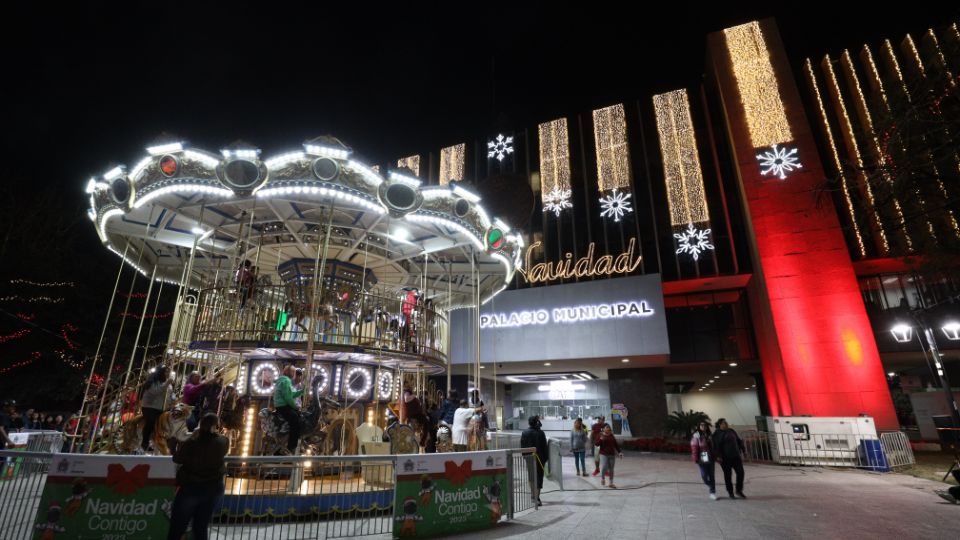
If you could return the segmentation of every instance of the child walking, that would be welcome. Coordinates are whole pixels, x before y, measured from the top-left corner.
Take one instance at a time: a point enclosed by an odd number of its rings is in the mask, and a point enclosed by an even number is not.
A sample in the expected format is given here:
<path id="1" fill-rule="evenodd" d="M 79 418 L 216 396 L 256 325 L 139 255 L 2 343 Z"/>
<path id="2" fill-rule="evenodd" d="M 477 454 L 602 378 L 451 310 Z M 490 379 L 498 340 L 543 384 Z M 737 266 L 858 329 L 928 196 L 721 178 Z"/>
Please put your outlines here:
<path id="1" fill-rule="evenodd" d="M 614 472 L 616 457 L 622 457 L 622 451 L 612 432 L 612 428 L 607 424 L 603 429 L 602 433 L 596 445 L 599 449 L 600 464 L 601 472 L 601 485 L 606 485 L 606 476 L 609 475 L 610 481 L 609 488 L 616 488 L 614 481 Z"/>

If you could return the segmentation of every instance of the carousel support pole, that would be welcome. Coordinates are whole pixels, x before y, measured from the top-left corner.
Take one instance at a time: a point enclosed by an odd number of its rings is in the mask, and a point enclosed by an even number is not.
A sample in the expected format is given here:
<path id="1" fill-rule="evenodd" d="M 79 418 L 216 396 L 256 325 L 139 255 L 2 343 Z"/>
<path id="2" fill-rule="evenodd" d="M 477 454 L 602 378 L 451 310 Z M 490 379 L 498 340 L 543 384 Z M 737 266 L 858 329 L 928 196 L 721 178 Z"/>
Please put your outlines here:
<path id="1" fill-rule="evenodd" d="M 111 360 L 104 381 L 104 387 L 102 392 L 97 410 L 97 419 L 91 432 L 87 453 L 92 452 L 97 430 L 103 423 L 103 409 L 109 389 L 111 376 L 116 359 L 131 300 L 138 273 L 134 271 L 130 284 L 124 309 L 122 313 L 120 327 L 118 331 L 113 352 L 111 356 Z M 139 267 L 143 252 L 142 248 L 139 253 L 135 267 Z"/>
<path id="2" fill-rule="evenodd" d="M 125 261 L 126 254 L 129 248 L 129 243 L 127 243 L 121 258 L 113 292 L 108 307 L 101 334 L 95 354 L 91 361 L 91 370 L 85 386 L 77 422 L 71 441 L 70 452 L 73 452 L 78 433 L 81 429 L 88 399 L 87 398 L 95 371 L 99 358 L 102 345 L 105 337 L 105 333 L 109 323 L 113 305 L 116 295 Z"/>
<path id="3" fill-rule="evenodd" d="M 313 392 L 312 385 L 312 366 L 313 362 L 316 320 L 318 315 L 317 305 L 318 301 L 318 296 L 322 287 L 324 269 L 326 262 L 335 207 L 335 204 L 331 198 L 328 220 L 322 248 L 322 251 L 318 242 L 317 256 L 315 260 L 313 282 L 313 291 L 311 304 L 310 330 L 308 337 L 306 355 L 306 362 L 305 379 L 308 389 L 305 393 L 305 398 L 310 399 Z"/>
<path id="4" fill-rule="evenodd" d="M 181 310 L 181 315 L 178 319 L 178 325 L 179 329 L 178 334 L 178 341 L 182 342 L 185 336 L 183 335 L 186 327 L 185 320 L 182 310 L 186 304 L 186 300 L 189 295 L 190 283 L 192 278 L 195 256 L 200 239 L 200 235 L 194 235 L 192 246 L 185 276 L 181 289 L 181 297 L 178 302 Z M 187 371 L 187 360 L 181 361 L 181 375 L 180 380 L 183 381 Z M 202 224 L 203 217 L 205 209 L 205 203 L 201 207 L 198 223 Z"/>
<path id="5" fill-rule="evenodd" d="M 165 282 L 161 281 L 154 303 L 154 309 L 152 315 L 145 346 L 144 347 L 144 353 L 141 360 L 141 372 L 139 377 L 138 375 L 138 383 L 142 376 L 144 367 L 146 364 L 150 347 L 160 301 L 162 295 L 164 283 Z"/>
<path id="6" fill-rule="evenodd" d="M 129 381 L 132 368 L 135 358 L 148 308 L 152 292 L 157 267 L 155 264 L 150 277 L 146 295 L 133 347 L 128 364 L 123 383 L 121 386 L 121 391 L 126 392 L 126 387 Z M 121 396 L 121 405 L 125 397 Z M 122 405 L 121 407 L 121 425 L 122 423 Z"/>
<path id="7" fill-rule="evenodd" d="M 446 391 L 445 398 L 449 400 L 451 385 L 452 369 L 452 365 L 450 357 L 451 351 L 451 343 L 449 329 L 452 301 L 452 260 L 448 265 L 447 269 L 448 277 L 447 315 L 448 331 L 446 347 Z"/>

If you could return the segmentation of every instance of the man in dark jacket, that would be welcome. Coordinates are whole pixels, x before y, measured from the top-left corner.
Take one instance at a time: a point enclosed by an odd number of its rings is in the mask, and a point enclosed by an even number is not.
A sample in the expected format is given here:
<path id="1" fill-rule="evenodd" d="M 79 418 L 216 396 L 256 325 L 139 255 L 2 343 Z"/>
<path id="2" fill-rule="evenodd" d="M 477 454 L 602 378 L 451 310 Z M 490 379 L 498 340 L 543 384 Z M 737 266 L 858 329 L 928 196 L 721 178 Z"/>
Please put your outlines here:
<path id="1" fill-rule="evenodd" d="M 172 458 L 174 462 L 180 465 L 176 475 L 177 491 L 172 508 L 167 540 L 179 540 L 186 531 L 188 523 L 192 522 L 193 540 L 206 540 L 208 525 L 217 502 L 224 495 L 224 478 L 226 471 L 224 458 L 229 449 L 229 440 L 218 433 L 219 419 L 215 413 L 208 413 L 202 417 L 198 428 L 187 441 L 179 445 Z"/>
<path id="2" fill-rule="evenodd" d="M 459 408 L 459 403 L 458 394 L 455 389 L 451 389 L 447 398 L 442 405 L 439 411 L 438 416 L 439 423 L 446 423 L 449 427 L 453 425 L 455 411 Z"/>
<path id="3" fill-rule="evenodd" d="M 536 502 L 538 506 L 542 504 L 539 495 L 543 485 L 544 470 L 544 466 L 549 458 L 547 438 L 541 429 L 541 423 L 538 416 L 531 416 L 528 421 L 530 427 L 522 432 L 520 444 L 522 448 L 535 448 L 535 460 L 536 490 L 533 490 L 533 498 Z M 534 484 L 533 479 L 534 470 L 531 470 L 531 484 Z"/>
<path id="4" fill-rule="evenodd" d="M 743 481 L 744 473 L 742 455 L 745 450 L 743 441 L 734 430 L 730 429 L 725 419 L 721 418 L 716 423 L 717 431 L 713 434 L 712 445 L 716 462 L 720 464 L 723 471 L 726 487 L 730 498 L 734 499 L 734 487 L 731 481 L 731 473 L 736 471 L 736 494 L 742 498 L 746 498 L 743 492 Z"/>

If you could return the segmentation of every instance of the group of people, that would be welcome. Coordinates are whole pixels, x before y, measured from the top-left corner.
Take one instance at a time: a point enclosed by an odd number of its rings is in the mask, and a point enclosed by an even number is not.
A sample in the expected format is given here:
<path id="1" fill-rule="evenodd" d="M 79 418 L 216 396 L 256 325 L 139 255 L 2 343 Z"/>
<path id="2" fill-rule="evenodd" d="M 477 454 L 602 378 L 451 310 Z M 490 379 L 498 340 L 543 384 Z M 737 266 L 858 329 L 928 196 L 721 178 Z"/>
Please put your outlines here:
<path id="1" fill-rule="evenodd" d="M 458 399 L 457 390 L 451 389 L 449 395 L 440 408 L 432 412 L 432 421 L 438 426 L 444 425 L 450 428 L 452 435 L 453 451 L 475 451 L 487 449 L 487 436 L 490 426 L 486 408 L 483 402 L 475 395 L 473 406 L 465 399 Z"/>
<path id="2" fill-rule="evenodd" d="M 27 430 L 58 431 L 64 433 L 70 433 L 69 429 L 71 422 L 75 422 L 76 418 L 67 420 L 63 414 L 55 413 L 43 413 L 30 408 L 21 413 L 18 408 L 15 400 L 4 400 L 0 412 L 0 451 L 12 445 L 10 434 Z M 68 447 L 68 442 L 64 438 L 64 452 Z"/>
<path id="3" fill-rule="evenodd" d="M 582 419 L 577 417 L 570 435 L 570 443 L 574 456 L 577 476 L 588 476 L 585 459 L 588 442 L 594 459 L 594 469 L 593 476 L 601 475 L 601 486 L 607 485 L 606 481 L 609 476 L 609 487 L 615 489 L 614 478 L 615 465 L 617 457 L 622 457 L 622 450 L 612 431 L 612 427 L 605 421 L 605 417 L 601 415 L 597 419 L 588 432 Z"/>
<path id="4" fill-rule="evenodd" d="M 139 451 L 145 453 L 149 450 L 158 418 L 168 409 L 175 396 L 174 384 L 167 366 L 161 365 L 151 372 L 139 392 L 139 405 L 144 420 Z M 204 413 L 209 412 L 215 413 L 217 397 L 222 387 L 222 377 L 218 375 L 204 380 L 198 371 L 188 374 L 179 400 L 192 408 L 191 415 L 186 422 L 187 430 L 192 431 L 197 428 Z"/>
<path id="5" fill-rule="evenodd" d="M 715 464 L 719 464 L 723 472 L 726 489 L 730 499 L 740 498 L 746 499 L 744 492 L 744 471 L 742 457 L 745 450 L 743 442 L 735 430 L 731 429 L 724 418 L 719 418 L 716 423 L 716 432 L 711 432 L 711 427 L 708 421 L 700 422 L 690 441 L 691 457 L 698 466 L 704 484 L 708 487 L 710 499 L 716 500 Z M 737 475 L 735 485 L 732 481 L 733 472 Z"/>

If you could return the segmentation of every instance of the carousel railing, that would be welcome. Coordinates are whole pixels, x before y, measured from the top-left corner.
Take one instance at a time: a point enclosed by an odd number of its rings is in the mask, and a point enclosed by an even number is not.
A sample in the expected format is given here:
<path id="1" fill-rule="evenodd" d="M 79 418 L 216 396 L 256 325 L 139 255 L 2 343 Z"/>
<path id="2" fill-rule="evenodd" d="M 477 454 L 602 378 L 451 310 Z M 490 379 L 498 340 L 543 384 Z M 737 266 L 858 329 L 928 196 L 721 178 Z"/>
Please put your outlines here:
<path id="1" fill-rule="evenodd" d="M 213 343 L 213 347 L 228 348 L 232 342 L 306 342 L 312 331 L 315 344 L 342 345 L 409 353 L 444 362 L 449 322 L 444 314 L 419 302 L 408 302 L 400 297 L 365 292 L 357 294 L 323 290 L 317 296 L 320 300 L 313 306 L 313 292 L 311 286 L 258 286 L 251 292 L 233 287 L 217 287 L 201 290 L 198 300 L 190 341 Z"/>

